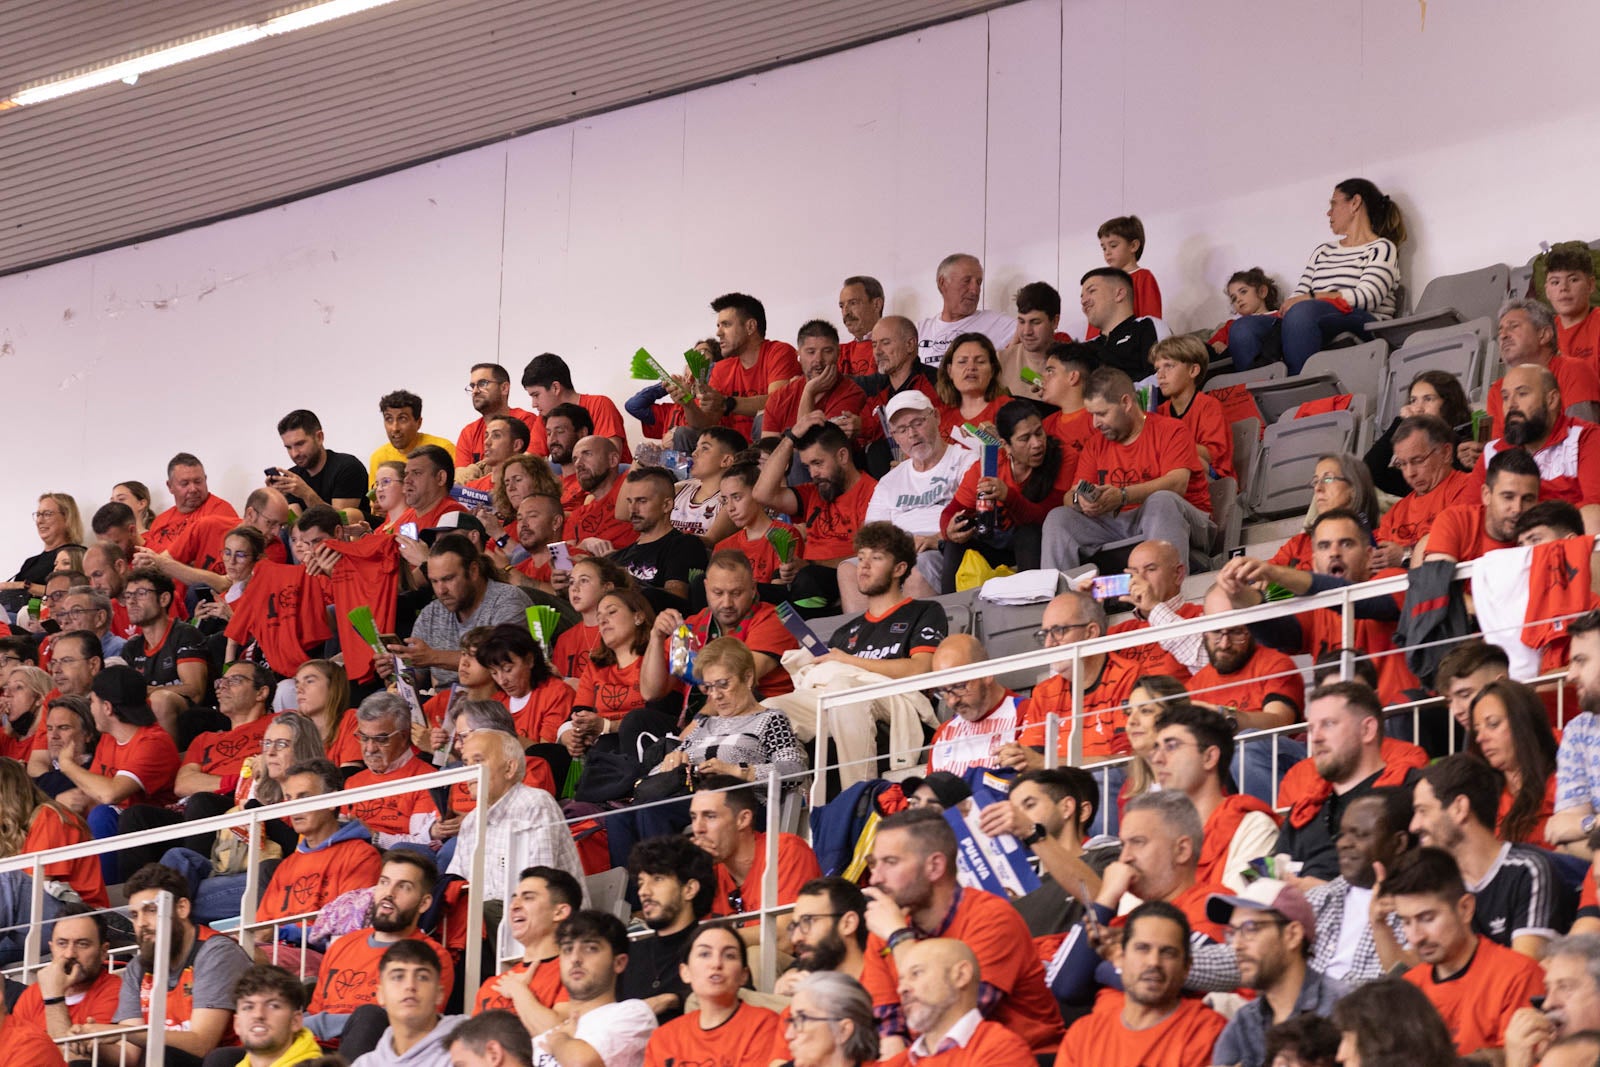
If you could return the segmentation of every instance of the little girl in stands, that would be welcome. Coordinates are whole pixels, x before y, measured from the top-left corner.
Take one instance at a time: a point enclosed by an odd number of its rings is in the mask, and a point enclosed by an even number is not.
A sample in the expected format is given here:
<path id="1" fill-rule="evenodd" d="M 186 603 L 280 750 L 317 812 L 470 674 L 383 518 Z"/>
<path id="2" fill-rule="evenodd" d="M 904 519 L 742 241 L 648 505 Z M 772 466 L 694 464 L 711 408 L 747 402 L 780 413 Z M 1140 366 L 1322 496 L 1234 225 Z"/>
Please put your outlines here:
<path id="1" fill-rule="evenodd" d="M 1236 272 L 1226 282 L 1224 291 L 1233 314 L 1220 325 L 1207 342 L 1212 351 L 1220 356 L 1225 355 L 1232 324 L 1243 316 L 1258 315 L 1278 316 L 1281 299 L 1277 284 L 1259 266 Z"/>

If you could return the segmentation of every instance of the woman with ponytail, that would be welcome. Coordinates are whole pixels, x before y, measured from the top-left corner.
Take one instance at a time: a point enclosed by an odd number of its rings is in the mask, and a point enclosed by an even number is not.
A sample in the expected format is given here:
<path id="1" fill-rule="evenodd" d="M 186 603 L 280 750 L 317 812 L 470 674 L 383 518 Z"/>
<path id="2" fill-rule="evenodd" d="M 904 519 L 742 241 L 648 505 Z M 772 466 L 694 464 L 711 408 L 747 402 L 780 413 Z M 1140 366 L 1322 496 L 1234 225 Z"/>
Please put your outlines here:
<path id="1" fill-rule="evenodd" d="M 1282 305 L 1282 344 L 1284 361 L 1290 374 L 1298 374 L 1308 358 L 1339 334 L 1348 331 L 1359 333 L 1366 322 L 1394 317 L 1399 280 L 1398 245 L 1407 238 L 1400 207 L 1369 180 L 1354 177 L 1335 186 L 1327 213 L 1330 228 L 1339 238 L 1316 248 L 1291 296 Z M 1237 369 L 1253 366 L 1278 320 L 1269 315 L 1248 315 L 1231 324 L 1228 348 Z"/>

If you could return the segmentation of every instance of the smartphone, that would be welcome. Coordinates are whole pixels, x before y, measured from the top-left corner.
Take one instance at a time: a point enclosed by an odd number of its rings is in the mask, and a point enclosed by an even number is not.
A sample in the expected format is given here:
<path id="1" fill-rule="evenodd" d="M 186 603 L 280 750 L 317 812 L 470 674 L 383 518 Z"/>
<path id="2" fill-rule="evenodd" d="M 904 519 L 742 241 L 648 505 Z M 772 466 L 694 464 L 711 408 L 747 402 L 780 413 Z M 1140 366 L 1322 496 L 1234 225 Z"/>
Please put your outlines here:
<path id="1" fill-rule="evenodd" d="M 1092 500 L 1097 496 L 1098 491 L 1098 487 L 1082 478 L 1077 485 L 1074 491 L 1076 495 Z"/>
<path id="2" fill-rule="evenodd" d="M 279 468 L 273 467 L 269 467 L 264 469 L 265 476 L 270 479 L 280 476 L 282 472 Z"/>
<path id="3" fill-rule="evenodd" d="M 573 568 L 573 562 L 567 545 L 563 540 L 546 545 L 552 556 L 552 567 L 553 571 L 570 572 Z"/>
<path id="4" fill-rule="evenodd" d="M 418 528 L 416 522 L 407 522 L 400 525 L 398 529 L 399 534 L 414 540 L 418 538 Z"/>
<path id="5" fill-rule="evenodd" d="M 62 628 L 60 622 L 53 618 L 48 618 L 40 621 L 39 625 L 42 631 L 49 634 L 55 634 L 60 632 Z"/>
<path id="6" fill-rule="evenodd" d="M 399 644 L 400 640 L 396 634 L 392 633 L 384 633 L 378 635 L 380 644 L 386 648 L 391 645 Z"/>
<path id="7" fill-rule="evenodd" d="M 201 585 L 196 587 L 196 597 L 197 603 L 208 603 L 215 601 L 215 592 L 210 586 Z"/>
<path id="8" fill-rule="evenodd" d="M 1092 581 L 1090 589 L 1091 595 L 1097 599 L 1103 600 L 1121 597 L 1128 595 L 1131 587 L 1131 575 L 1124 573 L 1097 577 Z"/>

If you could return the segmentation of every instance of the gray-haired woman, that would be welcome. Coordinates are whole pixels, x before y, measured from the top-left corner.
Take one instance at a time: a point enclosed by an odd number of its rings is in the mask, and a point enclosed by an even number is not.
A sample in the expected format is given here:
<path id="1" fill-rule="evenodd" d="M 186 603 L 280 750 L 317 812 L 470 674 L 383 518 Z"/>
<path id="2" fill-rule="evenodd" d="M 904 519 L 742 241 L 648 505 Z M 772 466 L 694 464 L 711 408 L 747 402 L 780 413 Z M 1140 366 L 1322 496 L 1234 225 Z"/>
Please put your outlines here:
<path id="1" fill-rule="evenodd" d="M 839 972 L 817 972 L 804 979 L 797 988 L 783 1023 L 782 1036 L 788 1045 L 791 1058 L 785 1067 L 857 1067 L 878 1060 L 879 1040 L 870 997 L 858 981 Z"/>

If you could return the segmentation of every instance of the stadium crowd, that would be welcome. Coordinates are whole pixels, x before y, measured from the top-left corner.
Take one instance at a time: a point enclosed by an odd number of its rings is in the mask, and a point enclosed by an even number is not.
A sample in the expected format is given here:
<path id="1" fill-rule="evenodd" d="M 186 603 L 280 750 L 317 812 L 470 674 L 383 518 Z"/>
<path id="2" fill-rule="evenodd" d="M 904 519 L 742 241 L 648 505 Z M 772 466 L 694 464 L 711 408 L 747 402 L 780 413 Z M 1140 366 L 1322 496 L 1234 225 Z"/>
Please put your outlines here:
<path id="1" fill-rule="evenodd" d="M 711 301 L 716 331 L 624 404 L 581 390 L 566 359 L 545 352 L 513 378 L 493 362 L 466 371 L 475 418 L 452 439 L 423 433 L 423 398 L 400 388 L 376 400 L 386 440 L 366 460 L 328 447 L 316 413 L 295 409 L 277 423 L 286 458 L 236 507 L 210 491 L 200 455 L 180 450 L 166 466 L 164 511 L 144 481 L 121 481 L 92 511 L 59 491 L 40 494 L 33 517 L 41 545 L 0 592 L 0 858 L 169 827 L 168 840 L 47 865 L 41 915 L 26 871 L 0 873 L 0 961 L 8 965 L 0 1050 L 19 1065 L 141 1061 L 158 941 L 167 945 L 166 1063 L 776 1067 L 1114 1065 L 1593 1064 L 1600 1060 L 1600 911 L 1591 861 L 1600 843 L 1600 621 L 1590 562 L 1600 524 L 1600 327 L 1588 246 L 1551 249 L 1538 293 L 1508 300 L 1496 324 L 1504 372 L 1475 419 L 1467 382 L 1427 370 L 1368 453 L 1321 456 L 1305 527 L 1268 557 L 1220 558 L 1239 409 L 1206 387 L 1216 364 L 1305 363 L 1398 310 L 1400 209 L 1369 180 L 1349 179 L 1331 193 L 1330 229 L 1286 299 L 1259 267 L 1230 277 L 1230 320 L 1188 336 L 1168 329 L 1137 217 L 1112 218 L 1098 233 L 1105 262 L 1080 278 L 1085 339 L 1060 333 L 1061 294 L 1042 281 L 1020 287 L 1013 310 L 982 310 L 983 265 L 962 253 L 937 265 L 941 311 L 918 323 L 886 312 L 883 286 L 864 274 L 843 280 L 837 327 L 820 317 L 772 340 L 763 304 L 739 292 Z M 994 676 L 860 702 L 829 720 L 823 804 L 802 828 L 824 693 L 988 661 L 984 640 L 952 624 L 948 597 L 997 569 L 1074 571 L 1090 561 L 1128 577 L 1110 603 L 1072 584 L 1043 604 L 1036 641 L 1069 657 L 1021 692 Z M 1186 622 L 1408 572 L 1407 592 L 1359 600 L 1352 643 L 1333 607 L 1187 632 Z M 482 781 L 348 802 L 338 794 L 457 766 L 483 767 Z M 326 806 L 237 831 L 186 831 L 208 816 L 327 796 Z M 1051 717 L 1069 717 L 1081 699 L 1081 759 L 1046 751 Z M 484 927 L 467 929 L 467 884 L 482 824 Z M 1073 692 L 1072 645 L 1137 630 L 1144 643 L 1082 656 Z M 261 865 L 251 934 L 237 937 L 252 853 Z M 18 970 L 30 924 L 43 929 L 46 963 Z M 598 901 L 594 876 L 626 871 L 623 901 Z M 771 848 L 765 802 L 775 782 L 786 825 Z M 1497 552 L 1466 592 L 1453 568 Z M 474 992 L 460 981 L 472 953 L 490 977 Z M 770 944 L 752 912 L 782 907 Z M 769 850 L 777 856 L 777 900 L 764 901 Z M 756 990 L 757 962 L 771 958 L 777 986 Z M 1216 564 L 1200 596 L 1184 583 Z"/>

